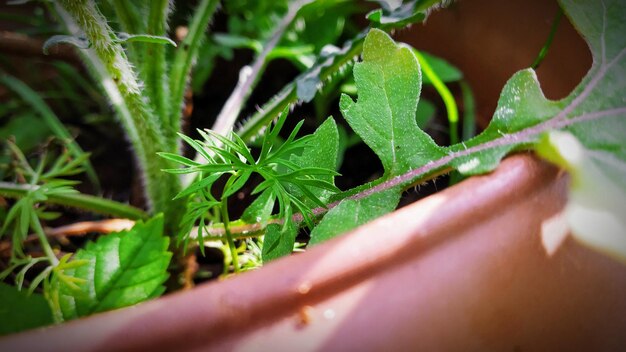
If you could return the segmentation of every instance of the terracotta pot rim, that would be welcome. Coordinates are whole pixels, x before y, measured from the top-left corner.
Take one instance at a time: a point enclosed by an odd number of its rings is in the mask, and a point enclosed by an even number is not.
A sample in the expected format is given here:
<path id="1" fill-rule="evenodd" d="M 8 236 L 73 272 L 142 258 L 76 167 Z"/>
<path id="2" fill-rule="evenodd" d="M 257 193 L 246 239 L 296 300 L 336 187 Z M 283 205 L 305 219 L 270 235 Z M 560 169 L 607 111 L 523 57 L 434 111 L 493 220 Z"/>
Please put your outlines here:
<path id="1" fill-rule="evenodd" d="M 539 224 L 562 209 L 566 196 L 567 176 L 551 166 L 527 153 L 506 158 L 496 171 L 488 175 L 474 177 L 434 195 L 389 214 L 351 232 L 296 255 L 273 262 L 261 269 L 200 286 L 191 291 L 181 292 L 129 308 L 101 314 L 55 326 L 6 337 L 0 341 L 7 349 L 98 350 L 139 349 L 234 349 L 260 345 L 271 346 L 297 338 L 312 344 L 305 349 L 353 348 L 371 340 L 370 347 L 394 341 L 393 346 L 413 347 L 416 342 L 414 336 L 404 334 L 403 330 L 379 332 L 363 336 L 353 326 L 368 326 L 378 320 L 393 325 L 408 319 L 419 325 L 423 323 L 410 316 L 401 318 L 404 309 L 381 298 L 373 298 L 377 305 L 368 305 L 369 299 L 359 303 L 358 295 L 385 282 L 390 291 L 381 290 L 383 297 L 393 297 L 407 305 L 422 305 L 411 309 L 425 310 L 423 299 L 439 286 L 442 298 L 453 299 L 455 293 L 446 291 L 448 286 L 458 286 L 468 279 L 490 282 L 494 270 L 480 261 L 493 261 L 509 266 L 503 252 L 510 251 L 512 259 L 518 249 L 524 251 L 525 259 L 550 262 L 535 237 L 512 235 L 536 229 Z M 606 272 L 618 273 L 618 280 L 609 287 L 606 297 L 617 297 L 615 288 L 626 288 L 626 275 L 620 266 L 571 244 L 575 251 L 581 251 Z M 446 253 L 480 259 L 466 268 L 468 275 L 446 271 L 444 262 L 432 258 L 450 258 Z M 425 272 L 420 275 L 436 275 L 428 280 L 433 288 L 424 288 L 428 282 L 414 283 L 397 279 L 419 268 L 431 268 L 435 274 Z M 483 236 L 484 231 L 502 228 L 501 218 L 506 218 L 512 234 Z M 327 312 L 335 312 L 348 323 L 333 326 Z M 549 279 L 539 287 L 549 287 L 545 299 L 558 299 Z M 450 282 L 438 282 L 437 270 L 456 277 Z M 475 298 L 465 303 L 469 307 L 485 304 L 482 299 Z M 435 329 L 418 340 L 448 332 Z M 341 310 L 358 301 L 358 311 Z M 475 328 L 472 322 L 464 322 L 459 329 Z M 500 323 L 487 322 L 488 329 L 497 329 Z M 618 308 L 615 312 L 626 311 L 626 305 L 618 302 Z M 512 270 L 526 270 L 521 266 L 513 261 Z M 533 216 L 514 216 L 517 211 L 527 212 Z M 405 298 L 412 294 L 420 294 L 422 298 Z M 481 293 L 468 291 L 463 294 L 473 296 Z M 626 326 L 623 318 L 615 327 Z M 308 315 L 316 316 L 312 323 Z M 365 315 L 369 309 L 376 313 Z M 507 289 L 499 284 L 498 290 Z M 335 307 L 335 311 L 322 307 Z"/>

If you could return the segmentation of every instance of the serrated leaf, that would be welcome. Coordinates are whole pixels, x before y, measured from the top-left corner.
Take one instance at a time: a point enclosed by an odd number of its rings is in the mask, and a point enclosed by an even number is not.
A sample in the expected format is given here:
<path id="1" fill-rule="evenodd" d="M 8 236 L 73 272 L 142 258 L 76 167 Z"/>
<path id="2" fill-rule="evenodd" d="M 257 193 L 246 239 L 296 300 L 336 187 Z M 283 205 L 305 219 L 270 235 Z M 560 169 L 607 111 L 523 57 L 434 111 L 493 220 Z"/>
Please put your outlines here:
<path id="1" fill-rule="evenodd" d="M 276 224 L 271 224 L 267 226 L 262 249 L 262 259 L 264 263 L 266 263 L 272 260 L 288 255 L 292 253 L 297 233 L 297 229 L 291 221 L 287 226 L 284 226 Z"/>
<path id="2" fill-rule="evenodd" d="M 356 104 L 348 95 L 342 95 L 340 102 L 340 110 L 352 128 L 381 159 L 387 177 L 397 175 L 424 164 L 434 158 L 444 155 L 443 149 L 436 145 L 432 139 L 416 125 L 416 111 L 421 89 L 421 74 L 418 61 L 410 48 L 397 44 L 383 31 L 372 29 L 365 39 L 362 62 L 356 63 L 353 71 L 359 94 Z"/>
<path id="3" fill-rule="evenodd" d="M 4 335 L 18 332 L 43 326 L 51 324 L 53 321 L 51 312 L 47 302 L 41 294 L 34 294 L 28 295 L 25 290 L 19 290 L 15 287 L 2 283 L 0 283 L 0 314 L 0 335 Z"/>
<path id="4" fill-rule="evenodd" d="M 350 199 L 346 199 L 328 212 L 317 226 L 312 230 L 309 245 L 315 245 L 351 230 L 372 220 L 394 210 L 400 201 L 400 189 L 389 189 L 356 200 Z"/>
<path id="5" fill-rule="evenodd" d="M 80 291 L 68 289 L 60 285 L 59 302 L 65 320 L 132 305 L 158 296 L 164 292 L 163 284 L 169 275 L 167 270 L 171 256 L 167 250 L 169 242 L 169 238 L 163 235 L 163 217 L 160 215 L 144 223 L 139 220 L 132 229 L 103 236 L 95 242 L 91 242 L 75 254 L 73 261 L 84 260 L 88 263 L 75 269 L 65 270 L 64 275 L 84 280 L 86 284 L 80 286 Z"/>

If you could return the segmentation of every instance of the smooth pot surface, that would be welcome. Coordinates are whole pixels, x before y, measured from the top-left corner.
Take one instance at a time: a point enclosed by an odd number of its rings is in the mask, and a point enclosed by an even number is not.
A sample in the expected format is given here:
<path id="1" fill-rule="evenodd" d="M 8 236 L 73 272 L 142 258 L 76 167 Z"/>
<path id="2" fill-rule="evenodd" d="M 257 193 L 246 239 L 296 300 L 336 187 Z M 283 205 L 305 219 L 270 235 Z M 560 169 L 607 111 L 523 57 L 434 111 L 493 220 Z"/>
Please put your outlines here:
<path id="1" fill-rule="evenodd" d="M 541 239 L 541 229 L 562 209 L 566 196 L 567 176 L 527 154 L 506 159 L 495 173 L 471 179 L 379 219 L 348 234 L 299 254 L 272 263 L 261 269 L 133 307 L 6 338 L 0 341 L 0 350 L 110 351 L 115 350 L 240 350 L 244 351 L 409 350 L 575 350 L 614 351 L 626 345 L 626 267 L 567 239 L 552 255 L 548 255 Z"/>

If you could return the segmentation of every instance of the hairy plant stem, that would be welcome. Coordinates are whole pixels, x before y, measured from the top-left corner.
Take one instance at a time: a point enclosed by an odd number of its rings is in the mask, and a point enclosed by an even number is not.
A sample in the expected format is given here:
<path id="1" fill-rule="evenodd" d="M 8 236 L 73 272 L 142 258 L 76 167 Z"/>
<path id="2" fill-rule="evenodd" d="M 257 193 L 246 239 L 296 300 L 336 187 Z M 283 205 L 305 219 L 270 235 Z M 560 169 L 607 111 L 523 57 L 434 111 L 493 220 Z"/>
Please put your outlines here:
<path id="1" fill-rule="evenodd" d="M 93 212 L 100 214 L 107 215 L 136 220 L 148 218 L 148 214 L 141 210 L 132 206 L 90 195 L 78 193 L 62 193 L 48 195 L 47 203 L 55 204 L 72 207 Z M 0 195 L 5 197 L 16 198 L 21 198 L 25 196 L 30 192 L 37 190 L 40 186 L 34 185 L 9 183 L 0 181 Z"/>
<path id="2" fill-rule="evenodd" d="M 143 22 L 141 13 L 134 4 L 127 0 L 111 0 L 117 18 L 123 30 L 128 33 L 133 34 L 143 33 L 145 29 Z M 136 63 L 140 60 L 139 54 L 137 49 L 140 44 L 136 43 L 127 43 L 127 52 L 130 59 Z"/>
<path id="3" fill-rule="evenodd" d="M 107 94 L 134 149 L 145 186 L 147 203 L 152 213 L 164 212 L 170 226 L 177 226 L 183 207 L 170 199 L 181 190 L 180 180 L 176 176 L 164 173 L 160 170 L 171 167 L 169 162 L 156 156 L 157 152 L 166 150 L 166 145 L 158 122 L 142 94 L 136 75 L 127 59 L 122 47 L 114 41 L 115 35 L 98 9 L 93 0 L 60 0 L 60 13 L 72 35 L 80 35 L 82 30 L 93 48 L 83 51 L 83 56 L 91 67 L 93 72 Z M 168 231 L 174 231 L 173 227 Z"/>

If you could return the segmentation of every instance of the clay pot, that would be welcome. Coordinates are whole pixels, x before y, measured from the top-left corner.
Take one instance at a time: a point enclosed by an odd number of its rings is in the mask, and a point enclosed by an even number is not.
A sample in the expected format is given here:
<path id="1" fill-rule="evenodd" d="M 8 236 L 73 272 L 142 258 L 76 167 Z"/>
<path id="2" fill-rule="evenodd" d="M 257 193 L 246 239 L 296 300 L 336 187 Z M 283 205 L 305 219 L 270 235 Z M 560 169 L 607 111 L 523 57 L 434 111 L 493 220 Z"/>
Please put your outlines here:
<path id="1" fill-rule="evenodd" d="M 381 218 L 340 237 L 296 255 L 273 262 L 260 269 L 131 307 L 0 339 L 1 351 L 224 350 L 287 351 L 296 350 L 504 350 L 513 351 L 538 350 L 620 350 L 626 343 L 626 267 L 573 241 L 570 236 L 549 255 L 542 236 L 566 203 L 568 175 L 526 153 L 508 158 L 491 174 L 470 179 Z M 546 38 L 553 12 L 537 17 L 541 24 L 524 25 L 543 29 L 538 40 L 526 45 L 529 53 L 521 62 L 496 73 L 511 52 L 506 46 L 524 47 L 519 41 L 489 39 L 472 47 L 488 49 L 490 43 L 499 47 L 481 55 L 448 43 L 467 43 L 482 37 L 475 27 L 458 30 L 447 37 L 424 35 L 419 38 L 434 38 L 417 46 L 447 58 L 462 69 L 473 87 L 487 87 L 487 94 L 497 93 L 515 70 L 528 66 Z M 462 17 L 498 37 L 506 27 L 525 33 L 511 17 L 501 16 L 497 6 L 516 6 L 509 15 L 527 19 L 521 12 L 534 10 L 543 0 L 502 2 L 490 0 L 490 9 L 496 12 L 487 21 L 466 13 Z M 545 77 L 560 76 L 553 95 L 565 95 L 580 80 L 589 62 L 580 59 L 574 69 L 545 62 Z M 478 105 L 484 116 L 490 116 L 496 96 L 477 96 Z M 452 23 L 457 14 L 444 12 L 429 19 L 428 27 Z M 474 60 L 464 60 L 445 50 L 460 50 Z M 486 1 L 459 1 L 463 10 Z M 495 81 L 484 85 L 484 78 L 498 73 Z M 547 60 L 564 53 L 555 47 Z M 575 37 L 573 47 L 580 48 L 580 39 Z M 498 21 L 505 22 L 496 29 L 491 28 Z M 398 39 L 408 41 L 407 32 Z"/>
<path id="2" fill-rule="evenodd" d="M 518 155 L 505 160 L 493 174 L 473 178 L 374 221 L 343 236 L 301 253 L 269 264 L 260 270 L 243 274 L 129 308 L 101 314 L 64 324 L 7 337 L 0 341 L 0 349 L 8 351 L 41 350 L 78 351 L 145 350 L 360 350 L 617 350 L 626 344 L 626 298 L 626 267 L 567 238 L 553 255 L 548 255 L 542 243 L 542 229 L 564 207 L 568 179 L 565 174 L 529 155 Z"/>

